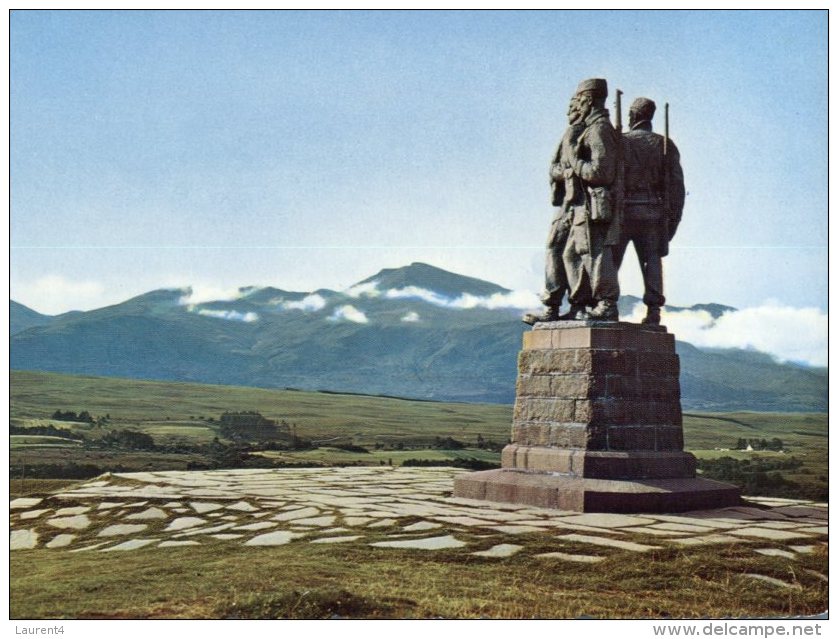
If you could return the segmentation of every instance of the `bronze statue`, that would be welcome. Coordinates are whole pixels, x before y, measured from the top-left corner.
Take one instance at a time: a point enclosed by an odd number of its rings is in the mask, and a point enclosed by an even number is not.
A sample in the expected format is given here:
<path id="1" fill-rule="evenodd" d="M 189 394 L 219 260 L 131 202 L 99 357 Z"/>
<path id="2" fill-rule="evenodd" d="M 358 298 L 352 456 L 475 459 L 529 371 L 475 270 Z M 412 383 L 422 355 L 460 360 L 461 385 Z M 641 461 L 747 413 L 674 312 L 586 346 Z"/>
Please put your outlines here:
<path id="1" fill-rule="evenodd" d="M 648 309 L 643 324 L 659 325 L 660 321 L 660 309 L 664 304 L 662 258 L 668 254 L 668 248 L 680 222 L 685 198 L 683 175 L 677 148 L 668 138 L 668 117 L 665 137 L 652 132 L 652 120 L 656 107 L 652 99 L 638 98 L 632 103 L 629 113 L 629 131 L 625 134 L 623 147 L 625 167 L 623 227 L 619 242 L 613 248 L 615 268 L 619 269 L 629 242 L 633 243 L 638 256 L 644 281 L 644 294 L 643 301 Z"/>
<path id="2" fill-rule="evenodd" d="M 572 169 L 572 150 L 585 128 L 575 95 L 568 106 L 568 126 L 553 157 L 550 169 L 550 182 L 552 193 L 552 204 L 556 209 L 548 232 L 545 272 L 545 289 L 541 296 L 541 301 L 547 308 L 542 315 L 528 314 L 524 316 L 524 322 L 531 324 L 541 321 L 555 321 L 575 318 L 578 313 L 585 310 L 584 304 L 572 306 L 568 313 L 561 315 L 560 308 L 565 295 L 569 292 L 569 285 L 563 259 L 563 254 L 571 225 L 573 205 L 580 205 L 583 201 L 582 187 L 577 177 L 564 178 L 564 169 Z"/>
<path id="3" fill-rule="evenodd" d="M 562 255 L 570 286 L 569 301 L 574 307 L 593 306 L 590 311 L 579 310 L 573 319 L 590 319 L 616 321 L 618 317 L 619 286 L 611 248 L 619 242 L 620 214 L 612 190 L 617 174 L 618 139 L 604 104 L 608 93 L 606 79 L 591 79 L 581 82 L 576 91 L 576 101 L 580 116 L 585 127 L 570 154 L 571 167 L 562 169 L 563 178 L 577 178 L 582 190 L 581 202 L 573 205 L 570 232 Z"/>

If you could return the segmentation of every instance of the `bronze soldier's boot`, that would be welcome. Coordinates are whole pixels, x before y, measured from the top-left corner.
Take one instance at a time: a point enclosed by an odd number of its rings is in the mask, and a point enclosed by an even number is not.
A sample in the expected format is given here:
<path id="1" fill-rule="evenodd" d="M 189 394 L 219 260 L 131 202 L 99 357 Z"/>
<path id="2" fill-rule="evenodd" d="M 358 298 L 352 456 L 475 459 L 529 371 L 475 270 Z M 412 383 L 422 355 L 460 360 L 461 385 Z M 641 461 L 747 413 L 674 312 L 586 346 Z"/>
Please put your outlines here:
<path id="1" fill-rule="evenodd" d="M 559 316 L 558 320 L 570 320 L 587 319 L 587 314 L 586 307 L 582 304 L 572 304 L 568 312 Z"/>
<path id="2" fill-rule="evenodd" d="M 588 314 L 591 319 L 603 321 L 617 321 L 619 318 L 617 304 L 609 300 L 600 300 L 595 308 L 591 310 Z"/>
<path id="3" fill-rule="evenodd" d="M 647 306 L 647 313 L 645 317 L 642 321 L 642 324 L 653 325 L 660 325 L 661 318 L 660 311 L 660 307 L 654 306 Z"/>
<path id="4" fill-rule="evenodd" d="M 523 322 L 530 325 L 533 325 L 538 322 L 548 322 L 557 321 L 560 319 L 558 306 L 548 306 L 546 311 L 540 315 L 532 313 L 527 313 L 522 319 Z"/>

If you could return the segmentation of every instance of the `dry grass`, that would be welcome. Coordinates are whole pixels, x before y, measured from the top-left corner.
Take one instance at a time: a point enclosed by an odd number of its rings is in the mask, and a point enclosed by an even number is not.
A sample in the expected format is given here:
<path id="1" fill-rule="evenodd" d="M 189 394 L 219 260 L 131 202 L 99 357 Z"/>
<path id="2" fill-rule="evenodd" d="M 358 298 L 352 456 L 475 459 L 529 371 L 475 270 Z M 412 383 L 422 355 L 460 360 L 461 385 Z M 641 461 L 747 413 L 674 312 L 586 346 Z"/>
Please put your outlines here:
<path id="1" fill-rule="evenodd" d="M 607 560 L 591 565 L 533 557 L 540 543 L 545 551 L 556 549 L 555 540 L 544 534 L 527 537 L 527 552 L 508 559 L 488 559 L 471 556 L 472 548 L 429 552 L 373 548 L 359 542 L 332 547 L 302 543 L 270 548 L 245 547 L 223 543 L 206 543 L 200 547 L 161 549 L 147 548 L 122 554 L 74 553 L 39 550 L 12 553 L 10 612 L 12 618 L 387 618 L 667 618 L 766 617 L 818 614 L 827 608 L 827 583 L 807 571 L 826 572 L 826 548 L 792 561 L 758 555 L 747 545 L 655 550 L 642 556 L 628 552 L 609 553 Z M 783 588 L 745 578 L 745 573 L 757 573 L 782 579 L 793 587 Z M 495 535 L 480 542 L 487 548 L 496 543 L 521 543 L 522 537 Z M 591 548 L 564 546 L 563 551 L 591 553 Z"/>

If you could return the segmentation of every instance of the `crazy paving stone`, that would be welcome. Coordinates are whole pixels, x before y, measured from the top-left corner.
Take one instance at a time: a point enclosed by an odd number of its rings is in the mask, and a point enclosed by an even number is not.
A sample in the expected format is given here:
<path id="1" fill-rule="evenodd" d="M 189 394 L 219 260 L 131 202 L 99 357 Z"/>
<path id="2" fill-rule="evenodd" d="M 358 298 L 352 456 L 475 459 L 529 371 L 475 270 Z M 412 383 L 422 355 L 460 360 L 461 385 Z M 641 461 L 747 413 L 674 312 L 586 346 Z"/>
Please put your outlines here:
<path id="1" fill-rule="evenodd" d="M 226 506 L 226 509 L 230 510 L 234 510 L 242 512 L 254 512 L 258 510 L 258 509 L 247 502 L 243 501 L 239 501 L 237 502 Z"/>
<path id="2" fill-rule="evenodd" d="M 811 545 L 791 545 L 787 546 L 792 550 L 797 553 L 804 554 L 808 554 L 813 553 L 817 546 Z"/>
<path id="3" fill-rule="evenodd" d="M 547 529 L 529 525 L 502 525 L 500 526 L 495 526 L 489 527 L 493 530 L 507 534 L 522 534 L 534 532 L 542 532 Z"/>
<path id="4" fill-rule="evenodd" d="M 23 520 L 27 520 L 37 518 L 46 513 L 52 509 L 41 509 L 37 510 L 26 511 L 19 514 L 19 519 Z"/>
<path id="5" fill-rule="evenodd" d="M 596 537 L 587 535 L 569 534 L 557 536 L 557 539 L 568 541 L 577 542 L 609 547 L 636 552 L 645 552 L 651 550 L 658 549 L 658 546 L 651 546 L 627 541 L 601 537 Z"/>
<path id="6" fill-rule="evenodd" d="M 374 521 L 374 518 L 368 517 L 358 516 L 354 516 L 346 517 L 342 518 L 346 525 L 353 526 L 360 526 L 372 521 Z"/>
<path id="7" fill-rule="evenodd" d="M 55 516 L 66 516 L 79 515 L 87 512 L 92 508 L 89 506 L 80 506 L 76 507 L 68 507 L 59 509 L 55 512 Z"/>
<path id="8" fill-rule="evenodd" d="M 206 523 L 206 520 L 194 517 L 180 517 L 173 520 L 164 531 L 176 531 L 191 528 Z"/>
<path id="9" fill-rule="evenodd" d="M 341 536 L 327 537 L 315 539 L 309 543 L 314 543 L 327 544 L 349 542 L 354 541 L 363 537 L 362 535 L 356 535 L 352 536 Z"/>
<path id="10" fill-rule="evenodd" d="M 586 514 L 573 515 L 561 518 L 560 521 L 571 524 L 576 524 L 606 529 L 633 526 L 644 526 L 651 525 L 656 523 L 653 519 L 619 514 L 603 513 L 584 513 Z"/>
<path id="11" fill-rule="evenodd" d="M 10 550 L 17 550 L 32 549 L 37 546 L 38 535 L 35 531 L 27 529 L 11 530 L 10 539 Z"/>
<path id="12" fill-rule="evenodd" d="M 670 530 L 662 530 L 649 527 L 630 527 L 621 529 L 621 531 L 626 532 L 651 535 L 671 538 L 679 536 L 687 536 L 689 533 Z"/>
<path id="13" fill-rule="evenodd" d="M 747 578 L 757 580 L 779 587 L 793 589 L 801 589 L 800 584 L 793 584 L 771 577 L 763 575 L 751 573 L 747 573 L 742 576 Z"/>
<path id="14" fill-rule="evenodd" d="M 798 556 L 795 553 L 783 550 L 771 548 L 761 548 L 759 549 L 754 549 L 755 552 L 766 556 L 781 557 L 788 559 L 794 559 Z"/>
<path id="15" fill-rule="evenodd" d="M 809 533 L 820 535 L 828 535 L 828 526 L 819 526 L 817 527 L 808 527 L 799 529 L 800 532 Z"/>
<path id="16" fill-rule="evenodd" d="M 327 527 L 332 525 L 336 519 L 337 516 L 331 515 L 317 517 L 291 520 L 293 524 L 299 526 L 304 526 Z"/>
<path id="17" fill-rule="evenodd" d="M 30 498 L 23 497 L 14 499 L 10 502 L 9 509 L 18 509 L 31 508 L 39 504 L 43 499 L 41 498 Z"/>
<path id="18" fill-rule="evenodd" d="M 143 511 L 129 515 L 124 519 L 129 520 L 149 520 L 166 519 L 168 516 L 166 512 L 156 507 L 151 507 Z"/>
<path id="19" fill-rule="evenodd" d="M 194 502 L 189 502 L 189 506 L 196 512 L 199 514 L 209 513 L 223 508 L 225 506 L 222 504 L 210 502 L 202 502 L 192 501 Z"/>
<path id="20" fill-rule="evenodd" d="M 206 534 L 223 531 L 233 527 L 234 523 L 227 523 L 209 527 L 190 530 L 174 535 L 177 538 L 193 536 L 202 534 Z"/>
<path id="21" fill-rule="evenodd" d="M 806 534 L 801 531 L 786 531 L 756 527 L 747 527 L 741 529 L 728 531 L 729 534 L 738 536 L 751 537 L 781 541 L 793 539 L 807 538 L 811 536 Z"/>
<path id="22" fill-rule="evenodd" d="M 398 541 L 390 541 L 376 542 L 369 545 L 384 548 L 434 550 L 465 547 L 467 542 L 461 541 L 450 535 L 446 536 Z"/>
<path id="23" fill-rule="evenodd" d="M 498 544 L 487 550 L 470 553 L 473 555 L 492 558 L 503 558 L 512 556 L 521 550 L 523 546 L 512 544 Z"/>
<path id="24" fill-rule="evenodd" d="M 87 528 L 92 523 L 87 515 L 82 514 L 68 517 L 55 518 L 47 520 L 47 524 L 57 528 L 81 530 Z"/>
<path id="25" fill-rule="evenodd" d="M 404 527 L 402 530 L 406 532 L 424 531 L 438 528 L 442 527 L 442 524 L 431 522 L 426 521 L 422 521 Z"/>
<path id="26" fill-rule="evenodd" d="M 729 535 L 719 534 L 711 534 L 713 535 L 675 539 L 671 539 L 672 542 L 685 546 L 692 546 L 718 544 L 741 543 L 745 542 L 746 540 L 740 537 L 734 537 Z"/>
<path id="27" fill-rule="evenodd" d="M 52 538 L 45 546 L 47 548 L 61 548 L 70 545 L 77 535 L 71 534 L 59 534 Z"/>
<path id="28" fill-rule="evenodd" d="M 669 522 L 665 523 L 656 524 L 648 527 L 664 531 L 670 531 L 690 533 L 703 533 L 712 532 L 714 528 L 703 526 L 698 526 L 689 524 L 674 523 Z"/>
<path id="29" fill-rule="evenodd" d="M 162 548 L 168 547 L 189 546 L 201 545 L 198 541 L 191 540 L 170 540 L 168 541 L 164 541 L 157 545 Z"/>
<path id="30" fill-rule="evenodd" d="M 534 557 L 552 559 L 557 559 L 581 563 L 596 563 L 604 560 L 606 558 L 601 556 L 596 556 L 565 553 L 556 551 L 554 552 L 543 553 L 535 555 Z"/>
<path id="31" fill-rule="evenodd" d="M 149 545 L 158 541 L 157 539 L 132 539 L 110 547 L 101 549 L 99 552 L 119 551 L 128 551 L 137 549 Z"/>
<path id="32" fill-rule="evenodd" d="M 115 508 L 125 505 L 121 502 L 102 502 L 97 506 L 97 510 L 106 510 Z"/>
<path id="33" fill-rule="evenodd" d="M 250 524 L 235 526 L 234 528 L 235 530 L 256 531 L 276 527 L 278 524 L 274 522 L 258 522 Z"/>
<path id="34" fill-rule="evenodd" d="M 394 526 L 398 522 L 394 519 L 389 518 L 383 519 L 367 525 L 368 528 L 387 527 Z"/>
<path id="35" fill-rule="evenodd" d="M 209 535 L 215 539 L 224 540 L 229 540 L 241 538 L 243 536 L 242 534 L 228 533 L 220 533 L 216 534 Z"/>
<path id="36" fill-rule="evenodd" d="M 307 507 L 291 511 L 287 511 L 277 515 L 275 515 L 270 519 L 277 521 L 291 521 L 293 520 L 314 517 L 320 514 L 320 510 L 313 507 Z"/>
<path id="37" fill-rule="evenodd" d="M 244 545 L 251 546 L 267 546 L 284 545 L 299 537 L 303 536 L 302 534 L 286 531 L 274 531 L 276 532 L 267 533 L 254 537 L 247 541 Z"/>
<path id="38" fill-rule="evenodd" d="M 99 537 L 120 536 L 120 535 L 133 534 L 141 531 L 147 528 L 147 524 L 116 524 L 104 528 L 98 535 Z"/>
<path id="39" fill-rule="evenodd" d="M 74 553 L 79 552 L 83 552 L 93 550 L 99 548 L 113 542 L 109 541 L 105 541 L 94 544 L 71 550 L 69 551 Z"/>

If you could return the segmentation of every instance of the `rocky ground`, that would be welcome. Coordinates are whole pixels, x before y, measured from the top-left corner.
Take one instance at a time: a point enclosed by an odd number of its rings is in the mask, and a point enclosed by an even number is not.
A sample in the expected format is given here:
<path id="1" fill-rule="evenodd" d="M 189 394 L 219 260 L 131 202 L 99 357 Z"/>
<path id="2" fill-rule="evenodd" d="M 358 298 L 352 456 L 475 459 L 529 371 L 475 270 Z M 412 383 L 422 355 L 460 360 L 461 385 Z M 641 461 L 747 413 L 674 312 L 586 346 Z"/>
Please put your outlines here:
<path id="1" fill-rule="evenodd" d="M 17 498 L 11 502 L 11 549 L 17 551 L 42 547 L 61 552 L 128 552 L 142 547 L 169 548 L 222 541 L 247 546 L 359 543 L 374 549 L 399 548 L 421 552 L 473 546 L 476 557 L 497 558 L 529 553 L 526 542 L 510 543 L 510 539 L 533 539 L 528 533 L 543 532 L 552 541 L 549 553 L 541 543 L 537 557 L 570 562 L 601 562 L 614 552 L 642 553 L 668 546 L 688 547 L 715 544 L 742 544 L 755 553 L 792 560 L 827 543 L 827 505 L 789 499 L 749 498 L 744 506 L 672 515 L 583 514 L 449 497 L 454 476 L 463 471 L 449 468 L 386 468 L 270 469 L 110 474 L 47 497 Z M 766 575 L 752 574 L 746 576 L 781 588 L 795 585 Z M 486 548 L 486 538 L 495 535 L 504 541 Z"/>

